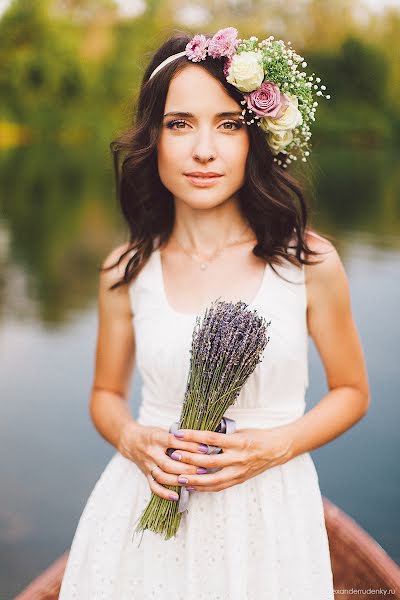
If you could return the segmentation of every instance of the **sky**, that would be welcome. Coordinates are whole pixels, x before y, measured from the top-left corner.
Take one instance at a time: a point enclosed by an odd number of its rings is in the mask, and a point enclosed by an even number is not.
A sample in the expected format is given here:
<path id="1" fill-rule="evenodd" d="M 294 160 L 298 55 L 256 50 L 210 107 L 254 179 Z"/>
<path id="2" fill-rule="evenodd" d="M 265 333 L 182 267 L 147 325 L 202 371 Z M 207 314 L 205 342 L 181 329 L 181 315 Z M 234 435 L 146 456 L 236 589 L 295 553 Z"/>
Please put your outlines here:
<path id="1" fill-rule="evenodd" d="M 133 16 L 143 11 L 145 0 L 115 0 L 120 7 L 121 13 L 127 16 Z M 365 6 L 372 11 L 378 13 L 387 7 L 396 7 L 400 9 L 400 0 L 362 0 Z M 0 0 L 0 17 L 11 2 L 13 0 Z M 188 4 L 196 4 L 201 6 L 201 2 L 192 2 L 188 1 Z"/>

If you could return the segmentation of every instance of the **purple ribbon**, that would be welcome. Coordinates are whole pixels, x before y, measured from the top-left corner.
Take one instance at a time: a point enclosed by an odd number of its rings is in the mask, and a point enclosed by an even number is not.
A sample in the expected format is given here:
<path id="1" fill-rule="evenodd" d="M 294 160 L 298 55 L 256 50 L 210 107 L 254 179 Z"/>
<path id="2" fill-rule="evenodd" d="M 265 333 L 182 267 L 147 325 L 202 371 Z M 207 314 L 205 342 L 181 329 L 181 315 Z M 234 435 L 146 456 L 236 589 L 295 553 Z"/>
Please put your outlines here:
<path id="1" fill-rule="evenodd" d="M 217 433 L 230 434 L 235 432 L 236 428 L 236 421 L 227 417 L 222 417 L 221 421 L 215 430 Z M 189 492 L 195 490 L 188 490 L 185 486 L 181 486 L 180 495 L 180 499 L 178 505 L 178 512 L 180 513 L 187 510 L 189 499 Z M 219 446 L 208 445 L 208 449 L 207 454 L 218 454 L 222 452 L 222 448 L 218 447 Z M 169 432 L 174 433 L 179 429 L 179 422 L 175 421 L 169 428 Z M 211 468 L 207 470 L 210 473 L 216 472 L 220 470 L 219 468 Z M 174 448 L 168 448 L 167 451 L 168 457 L 174 452 Z"/>

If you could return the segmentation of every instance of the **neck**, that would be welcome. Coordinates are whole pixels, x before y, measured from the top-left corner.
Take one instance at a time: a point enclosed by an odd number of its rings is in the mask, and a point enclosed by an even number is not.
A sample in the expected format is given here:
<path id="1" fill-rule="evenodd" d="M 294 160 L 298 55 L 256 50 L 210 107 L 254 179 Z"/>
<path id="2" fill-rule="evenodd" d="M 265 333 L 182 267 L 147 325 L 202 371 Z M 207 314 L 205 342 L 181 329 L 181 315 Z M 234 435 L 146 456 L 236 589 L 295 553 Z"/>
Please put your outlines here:
<path id="1" fill-rule="evenodd" d="M 238 240 L 243 241 L 253 239 L 254 235 L 246 220 L 242 215 L 235 202 L 228 203 L 208 209 L 194 209 L 185 204 L 176 202 L 175 221 L 170 238 L 170 242 L 175 242 L 194 253 L 203 256 L 211 255 L 227 245 Z"/>

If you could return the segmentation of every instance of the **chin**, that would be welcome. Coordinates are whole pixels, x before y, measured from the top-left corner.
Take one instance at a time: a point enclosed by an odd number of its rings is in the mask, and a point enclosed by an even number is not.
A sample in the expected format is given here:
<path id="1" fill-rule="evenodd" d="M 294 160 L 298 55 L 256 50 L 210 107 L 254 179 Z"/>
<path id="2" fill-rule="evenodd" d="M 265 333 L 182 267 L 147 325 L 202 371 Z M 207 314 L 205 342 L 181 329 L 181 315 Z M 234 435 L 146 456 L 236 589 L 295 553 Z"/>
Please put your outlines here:
<path id="1" fill-rule="evenodd" d="M 227 194 L 221 195 L 221 193 L 213 195 L 210 190 L 205 188 L 205 189 L 201 191 L 197 191 L 193 193 L 188 198 L 186 194 L 180 196 L 178 195 L 174 196 L 177 202 L 184 204 L 194 209 L 209 209 L 214 208 L 223 204 L 227 202 L 232 198 L 233 194 Z"/>

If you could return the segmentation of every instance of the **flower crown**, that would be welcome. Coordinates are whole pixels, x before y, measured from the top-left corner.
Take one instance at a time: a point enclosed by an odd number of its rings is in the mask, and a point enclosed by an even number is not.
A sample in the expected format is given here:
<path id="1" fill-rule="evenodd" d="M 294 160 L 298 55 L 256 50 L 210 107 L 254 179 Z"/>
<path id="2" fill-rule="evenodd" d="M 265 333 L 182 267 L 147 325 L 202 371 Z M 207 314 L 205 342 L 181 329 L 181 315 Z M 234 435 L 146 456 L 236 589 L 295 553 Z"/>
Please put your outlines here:
<path id="1" fill-rule="evenodd" d="M 274 161 L 284 168 L 298 158 L 305 162 L 310 153 L 309 140 L 311 136 L 310 122 L 315 120 L 315 114 L 318 102 L 314 100 L 314 94 L 330 99 L 330 95 L 325 95 L 322 90 L 326 90 L 325 85 L 317 86 L 322 80 L 318 77 L 314 78 L 314 73 L 307 78 L 306 73 L 298 71 L 299 63 L 304 68 L 308 63 L 292 49 L 290 40 L 287 45 L 281 40 L 275 41 L 273 36 L 259 42 L 257 37 L 253 36 L 247 39 L 239 39 L 237 28 L 230 27 L 219 30 L 212 38 L 207 38 L 202 34 L 197 34 L 189 41 L 184 50 L 165 59 L 150 75 L 150 79 L 164 66 L 176 58 L 185 56 L 194 63 L 205 60 L 207 56 L 224 60 L 224 74 L 228 82 L 233 85 L 243 94 L 241 119 L 248 125 L 255 123 L 266 132 L 268 145 L 274 155 Z M 280 159 L 275 155 L 281 154 Z"/>

